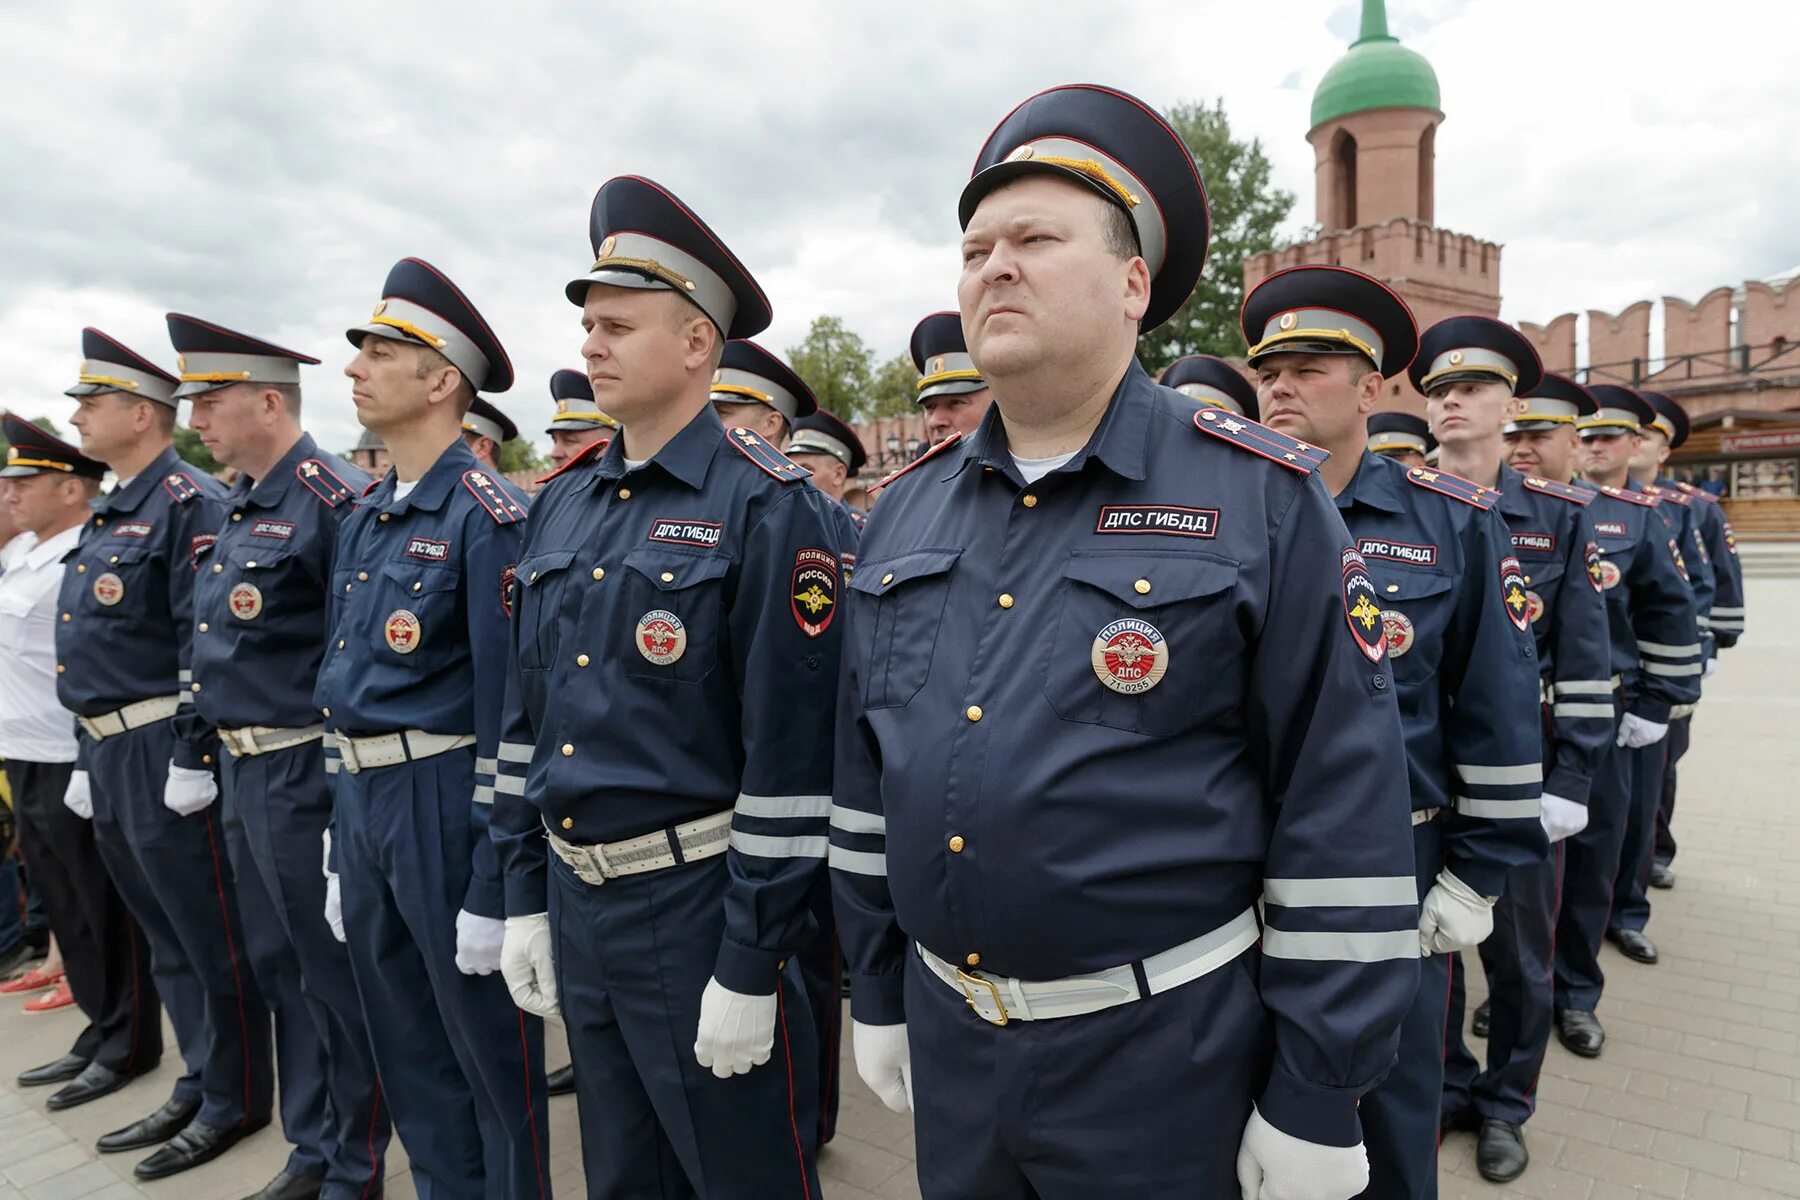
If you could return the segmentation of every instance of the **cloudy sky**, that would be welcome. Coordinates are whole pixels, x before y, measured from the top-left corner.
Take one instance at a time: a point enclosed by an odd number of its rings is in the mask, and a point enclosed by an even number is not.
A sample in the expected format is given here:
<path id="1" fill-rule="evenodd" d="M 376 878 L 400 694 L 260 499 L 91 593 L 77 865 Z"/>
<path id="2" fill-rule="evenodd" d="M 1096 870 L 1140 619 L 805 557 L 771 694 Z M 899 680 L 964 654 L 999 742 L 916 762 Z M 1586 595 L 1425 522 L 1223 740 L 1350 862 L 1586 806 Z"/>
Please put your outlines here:
<path id="1" fill-rule="evenodd" d="M 768 346 L 790 346 L 818 313 L 837 313 L 887 357 L 924 312 L 953 305 L 957 191 L 990 127 L 1031 91 L 1071 80 L 1111 83 L 1158 105 L 1222 97 L 1240 134 L 1260 136 L 1297 203 L 1294 226 L 1312 221 L 1312 151 L 1304 140 L 1313 86 L 1355 35 L 1359 5 L 1348 0 L 1174 0 L 1161 4 L 917 0 L 907 5 L 666 1 L 651 4 L 488 2 L 269 5 L 205 1 L 0 2 L 0 406 L 65 422 L 83 325 L 93 324 L 171 365 L 162 313 L 183 310 L 321 357 L 306 380 L 308 424 L 334 449 L 355 441 L 342 330 L 368 314 L 390 263 L 410 253 L 433 261 L 464 286 L 509 347 L 520 381 L 498 401 L 535 435 L 549 411 L 547 375 L 578 363 L 579 323 L 561 285 L 590 261 L 585 212 L 596 185 L 618 173 L 647 174 L 685 198 L 750 265 L 775 303 Z M 1786 1 L 1389 0 L 1392 29 L 1437 67 L 1448 119 L 1438 138 L 1438 221 L 1504 243 L 1505 316 L 1518 321 L 1670 294 L 1686 296 L 1800 265 L 1799 51 Z"/>

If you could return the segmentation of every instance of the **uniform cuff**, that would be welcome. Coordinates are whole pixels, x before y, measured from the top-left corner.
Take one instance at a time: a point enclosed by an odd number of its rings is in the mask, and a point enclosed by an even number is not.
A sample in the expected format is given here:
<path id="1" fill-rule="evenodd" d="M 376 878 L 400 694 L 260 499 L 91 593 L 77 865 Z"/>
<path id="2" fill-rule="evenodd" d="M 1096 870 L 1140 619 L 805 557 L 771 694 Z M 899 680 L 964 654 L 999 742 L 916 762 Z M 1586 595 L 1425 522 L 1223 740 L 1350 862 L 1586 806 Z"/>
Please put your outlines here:
<path id="1" fill-rule="evenodd" d="M 756 996 L 770 995 L 776 991 L 781 968 L 786 956 L 780 952 L 741 945 L 728 939 L 723 939 L 715 961 L 714 978 L 725 988 L 743 995 Z"/>
<path id="2" fill-rule="evenodd" d="M 547 891 L 547 874 L 545 864 L 540 862 L 529 867 L 507 871 L 504 878 L 504 894 L 506 915 L 515 917 L 548 912 Z"/>
<path id="3" fill-rule="evenodd" d="M 1554 767 L 1542 786 L 1542 793 L 1554 795 L 1578 804 L 1587 805 L 1591 783 L 1590 778 L 1566 767 Z"/>
<path id="4" fill-rule="evenodd" d="M 1464 853 L 1459 853 L 1454 844 L 1447 855 L 1447 865 L 1452 873 L 1475 892 L 1484 897 L 1498 897 L 1503 895 L 1508 872 L 1505 867 L 1478 860 Z"/>
<path id="5" fill-rule="evenodd" d="M 506 914 L 506 907 L 504 889 L 499 880 L 477 876 L 472 878 L 466 891 L 462 908 L 472 915 L 496 920 L 503 919 Z M 542 907 L 536 911 L 545 911 Z"/>
<path id="6" fill-rule="evenodd" d="M 1326 1146 L 1351 1147 L 1361 1143 L 1362 1137 L 1357 1107 L 1361 1093 L 1356 1090 L 1318 1086 L 1288 1075 L 1278 1063 L 1272 1070 L 1267 1086 L 1257 1105 L 1265 1120 L 1283 1132 L 1302 1140 Z"/>
<path id="7" fill-rule="evenodd" d="M 853 1020 L 866 1025 L 891 1025 L 904 1023 L 903 974 L 897 973 L 874 975 L 851 974 L 851 1003 Z"/>
<path id="8" fill-rule="evenodd" d="M 210 771 L 218 766 L 220 754 L 220 745 L 215 738 L 205 742 L 195 743 L 178 740 L 174 743 L 171 753 L 171 761 L 173 765 L 199 771 Z"/>
<path id="9" fill-rule="evenodd" d="M 1659 724 L 1666 724 L 1670 721 L 1671 703 L 1645 693 L 1634 697 L 1628 702 L 1626 711 L 1648 721 Z"/>

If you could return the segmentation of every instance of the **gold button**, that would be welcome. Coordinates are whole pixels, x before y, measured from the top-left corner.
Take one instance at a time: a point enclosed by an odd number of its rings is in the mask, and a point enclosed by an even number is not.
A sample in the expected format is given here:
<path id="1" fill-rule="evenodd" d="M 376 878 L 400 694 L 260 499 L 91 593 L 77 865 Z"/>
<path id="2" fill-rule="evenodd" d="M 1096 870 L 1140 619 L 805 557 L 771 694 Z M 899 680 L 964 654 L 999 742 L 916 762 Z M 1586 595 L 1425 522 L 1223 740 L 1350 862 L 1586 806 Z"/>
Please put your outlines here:
<path id="1" fill-rule="evenodd" d="M 672 572 L 663 572 L 660 577 L 663 582 L 668 583 L 673 582 L 675 577 Z"/>
<path id="2" fill-rule="evenodd" d="M 966 709 L 966 716 L 969 721 L 973 722 L 977 722 L 981 720 L 983 715 L 983 711 L 981 707 L 972 705 Z"/>
<path id="3" fill-rule="evenodd" d="M 954 853 L 960 853 L 964 849 L 965 841 L 961 835 L 951 836 L 948 842 L 949 849 Z"/>
<path id="4" fill-rule="evenodd" d="M 84 574 L 86 571 L 86 564 L 77 564 L 77 574 Z"/>
<path id="5" fill-rule="evenodd" d="M 595 567 L 592 572 L 592 578 L 597 581 L 602 580 L 605 574 L 604 569 L 600 567 Z"/>
<path id="6" fill-rule="evenodd" d="M 534 570 L 528 578 L 528 582 L 535 582 L 538 577 L 538 572 Z"/>
<path id="7" fill-rule="evenodd" d="M 1399 585 L 1395 584 L 1389 584 L 1386 588 L 1387 593 L 1395 593 L 1399 591 Z"/>
<path id="8" fill-rule="evenodd" d="M 253 560 L 246 562 L 246 568 L 255 568 L 257 565 L 256 561 Z"/>
<path id="9" fill-rule="evenodd" d="M 65 674 L 66 668 L 63 664 L 58 664 L 55 671 L 59 674 Z"/>
<path id="10" fill-rule="evenodd" d="M 209 623 L 201 622 L 198 626 L 199 632 L 204 633 L 209 631 Z M 66 620 L 69 618 L 65 615 L 64 619 Z"/>
<path id="11" fill-rule="evenodd" d="M 998 598 L 998 605 L 1004 609 L 1010 609 L 1014 604 L 1014 598 L 1011 594 L 1003 593 Z"/>
<path id="12" fill-rule="evenodd" d="M 967 955 L 965 960 L 967 965 L 971 967 L 979 966 L 981 959 L 980 953 L 972 952 Z"/>
<path id="13" fill-rule="evenodd" d="M 890 572 L 884 575 L 881 582 L 884 586 L 892 582 L 894 578 L 894 574 Z"/>
<path id="14" fill-rule="evenodd" d="M 561 822 L 561 827 L 565 829 L 571 829 L 574 823 L 572 818 L 564 818 Z"/>
<path id="15" fill-rule="evenodd" d="M 379 514 L 378 520 L 382 522 L 387 522 L 390 518 L 390 514 L 384 512 L 384 513 Z"/>
<path id="16" fill-rule="evenodd" d="M 61 616 L 61 620 L 66 623 L 72 620 L 72 616 L 70 613 L 63 613 Z M 205 629 L 203 625 L 201 629 Z"/>
<path id="17" fill-rule="evenodd" d="M 367 581 L 369 577 L 367 571 L 359 571 L 357 577 L 358 581 Z"/>
<path id="18" fill-rule="evenodd" d="M 105 522 L 103 518 L 95 517 L 95 526 L 103 526 Z"/>
<path id="19" fill-rule="evenodd" d="M 1147 594 L 1151 591 L 1152 585 L 1147 579 L 1141 578 L 1136 580 L 1133 586 L 1135 591 L 1141 595 Z"/>
<path id="20" fill-rule="evenodd" d="M 1524 578 L 1524 582 L 1528 585 L 1532 582 L 1532 577 L 1527 574 Z"/>
<path id="21" fill-rule="evenodd" d="M 415 593 L 421 591 L 422 587 L 422 581 L 415 581 L 411 588 Z"/>
<path id="22" fill-rule="evenodd" d="M 232 519 L 234 522 L 241 521 L 242 517 L 242 513 L 232 513 Z"/>
<path id="23" fill-rule="evenodd" d="M 631 495 L 630 489 L 621 487 L 616 494 L 619 500 L 628 500 Z"/>
<path id="24" fill-rule="evenodd" d="M 216 564 L 212 567 L 215 574 L 222 573 L 223 568 L 221 564 Z"/>
<path id="25" fill-rule="evenodd" d="M 342 639 L 341 638 L 336 647 L 341 650 L 346 647 L 346 640 Z"/>
<path id="26" fill-rule="evenodd" d="M 1038 499 L 1035 494 L 1027 493 L 1022 498 L 1023 505 L 1029 508 L 1034 507 L 1038 504 Z"/>
<path id="27" fill-rule="evenodd" d="M 109 563 L 115 564 L 119 561 L 119 557 L 115 555 L 109 557 Z"/>
<path id="28" fill-rule="evenodd" d="M 564 756 L 572 756 L 574 753 L 574 746 L 570 743 L 566 743 L 562 746 L 561 751 Z"/>
<path id="29" fill-rule="evenodd" d="M 354 585 L 350 583 L 346 583 L 344 591 L 348 593 L 352 590 Z"/>
<path id="30" fill-rule="evenodd" d="M 213 760 L 211 755 L 207 754 L 202 756 L 203 765 L 210 765 Z"/>
<path id="31" fill-rule="evenodd" d="M 584 668 L 588 666 L 590 662 L 590 657 L 584 653 L 577 656 L 576 661 L 578 666 Z"/>
<path id="32" fill-rule="evenodd" d="M 199 692 L 201 689 L 201 683 L 196 682 L 191 685 L 191 691 L 195 693 Z"/>
<path id="33" fill-rule="evenodd" d="M 327 707 L 321 710 L 323 716 L 327 718 L 331 717 L 331 710 Z"/>

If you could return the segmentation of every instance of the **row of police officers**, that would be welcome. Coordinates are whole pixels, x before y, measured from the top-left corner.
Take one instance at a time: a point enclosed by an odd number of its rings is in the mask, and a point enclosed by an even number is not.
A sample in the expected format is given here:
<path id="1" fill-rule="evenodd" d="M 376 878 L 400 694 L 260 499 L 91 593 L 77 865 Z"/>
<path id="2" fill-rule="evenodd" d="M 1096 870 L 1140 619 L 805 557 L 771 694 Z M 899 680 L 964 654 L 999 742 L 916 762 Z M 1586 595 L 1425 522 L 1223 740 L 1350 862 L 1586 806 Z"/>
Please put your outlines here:
<path id="1" fill-rule="evenodd" d="M 496 334 L 455 282 L 418 258 L 393 267 L 346 367 L 359 422 L 385 440 L 394 469 L 374 483 L 301 431 L 300 354 L 187 316 L 170 316 L 178 376 L 89 329 L 78 395 L 82 452 L 21 431 L 14 471 L 102 463 L 118 476 L 68 560 L 57 640 L 59 694 L 83 731 L 68 807 L 91 818 L 104 863 L 140 925 L 188 1072 L 159 1111 L 103 1140 L 103 1149 L 161 1146 L 137 1171 L 151 1179 L 207 1161 L 270 1120 L 274 1055 L 291 1158 L 262 1200 L 379 1195 L 390 1128 L 401 1136 L 422 1198 L 549 1196 L 542 1017 L 567 1029 L 591 1197 L 818 1197 L 817 1151 L 834 1124 L 840 974 L 849 974 L 855 1068 L 888 1106 L 915 1112 L 921 1190 L 929 1197 L 1080 1197 L 1138 1191 L 1275 1200 L 1434 1196 L 1439 1128 L 1478 1127 L 1483 1173 L 1514 1179 L 1548 1038 L 1600 1053 L 1601 940 L 1649 962 L 1647 884 L 1668 881 L 1674 762 L 1713 654 L 1744 627 L 1733 542 L 1715 501 L 1660 474 L 1687 421 L 1667 398 L 1546 375 L 1528 341 L 1492 319 L 1462 316 L 1420 332 L 1399 296 L 1354 270 L 1298 266 L 1253 288 L 1241 314 L 1254 382 L 1216 359 L 1182 359 L 1154 383 L 1135 361 L 1136 339 L 1179 309 L 1203 269 L 1210 227 L 1195 161 L 1164 118 L 1126 93 L 1082 84 L 1031 96 L 990 134 L 960 200 L 959 312 L 928 316 L 912 339 L 933 445 L 885 483 L 866 524 L 840 500 L 865 451 L 787 365 L 749 340 L 771 321 L 769 300 L 726 242 L 664 186 L 630 175 L 606 182 L 590 207 L 591 265 L 568 283 L 586 369 L 553 380 L 558 467 L 529 506 L 490 460 L 512 368 Z M 1461 1038 L 1459 952 L 1476 949 L 1489 981 L 1485 1070 Z M 181 464 L 168 443 L 180 399 L 210 449 L 239 473 L 230 490 Z M 1384 382 L 1404 373 L 1428 401 L 1427 429 L 1370 431 Z M 1386 455 L 1430 440 L 1436 468 Z"/>

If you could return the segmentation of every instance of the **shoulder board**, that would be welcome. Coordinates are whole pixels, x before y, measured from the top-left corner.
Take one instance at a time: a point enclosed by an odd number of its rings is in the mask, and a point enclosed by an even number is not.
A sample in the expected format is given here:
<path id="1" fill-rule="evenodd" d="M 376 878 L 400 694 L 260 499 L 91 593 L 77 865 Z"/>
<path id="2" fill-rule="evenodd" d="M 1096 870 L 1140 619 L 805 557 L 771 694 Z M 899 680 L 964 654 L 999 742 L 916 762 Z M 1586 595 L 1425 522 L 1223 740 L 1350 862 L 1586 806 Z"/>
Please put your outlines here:
<path id="1" fill-rule="evenodd" d="M 538 480 L 537 484 L 541 486 L 578 465 L 592 460 L 605 450 L 610 443 L 610 439 L 600 439 L 586 446 L 555 470 Z"/>
<path id="2" fill-rule="evenodd" d="M 323 462 L 315 458 L 309 458 L 296 466 L 296 475 L 303 484 L 331 509 L 351 500 L 355 494 L 352 488 Z"/>
<path id="3" fill-rule="evenodd" d="M 1579 485 L 1549 480 L 1540 477 L 1526 476 L 1523 481 L 1527 488 L 1534 491 L 1559 498 L 1584 507 L 1591 504 L 1597 495 L 1592 489 Z"/>
<path id="4" fill-rule="evenodd" d="M 507 525 L 524 519 L 528 511 L 496 484 L 491 474 L 482 468 L 463 472 L 462 483 L 499 525 Z"/>
<path id="5" fill-rule="evenodd" d="M 1692 503 L 1692 497 L 1676 488 L 1667 488 L 1656 485 L 1645 485 L 1644 492 L 1661 500 L 1666 500 L 1686 506 Z"/>
<path id="6" fill-rule="evenodd" d="M 781 451 L 750 430 L 735 427 L 726 431 L 726 440 L 765 473 L 785 483 L 789 483 L 807 479 L 811 474 L 809 470 L 787 458 Z"/>
<path id="7" fill-rule="evenodd" d="M 1676 486 L 1682 492 L 1688 496 L 1701 499 L 1716 504 L 1720 503 L 1720 498 L 1711 492 L 1687 482 L 1678 482 Z"/>
<path id="8" fill-rule="evenodd" d="M 1204 408 L 1196 412 L 1193 423 L 1198 429 L 1304 475 L 1316 471 L 1329 457 L 1329 452 L 1316 448 L 1280 433 L 1245 417 L 1215 408 Z"/>
<path id="9" fill-rule="evenodd" d="M 1413 484 L 1439 493 L 1485 511 L 1494 508 L 1498 502 L 1500 494 L 1496 489 L 1487 488 L 1461 477 L 1433 468 L 1414 467 L 1406 470 L 1406 478 Z"/>
<path id="10" fill-rule="evenodd" d="M 177 471 L 169 474 L 162 482 L 163 487 L 177 504 L 184 503 L 202 495 L 202 490 L 192 477 L 183 472 Z"/>
<path id="11" fill-rule="evenodd" d="M 911 463 L 902 466 L 874 485 L 870 490 L 874 491 L 886 487 L 917 467 L 932 459 L 951 447 L 959 444 L 963 436 L 958 432 L 937 445 L 930 448 Z"/>
<path id="12" fill-rule="evenodd" d="M 1661 504 L 1658 497 L 1641 492 L 1631 491 L 1609 486 L 1599 485 L 1598 490 L 1609 497 L 1645 507 L 1654 508 Z"/>

